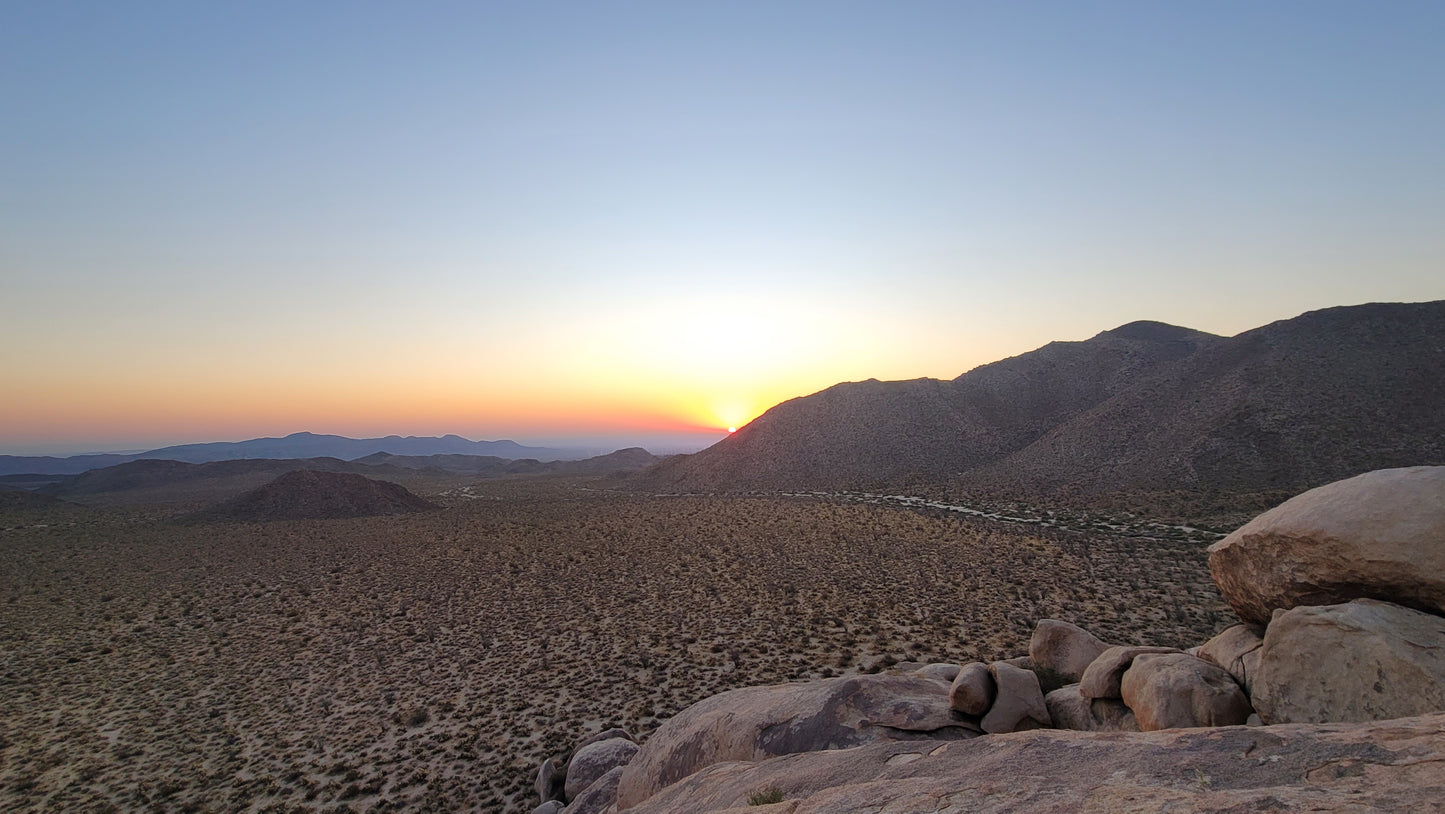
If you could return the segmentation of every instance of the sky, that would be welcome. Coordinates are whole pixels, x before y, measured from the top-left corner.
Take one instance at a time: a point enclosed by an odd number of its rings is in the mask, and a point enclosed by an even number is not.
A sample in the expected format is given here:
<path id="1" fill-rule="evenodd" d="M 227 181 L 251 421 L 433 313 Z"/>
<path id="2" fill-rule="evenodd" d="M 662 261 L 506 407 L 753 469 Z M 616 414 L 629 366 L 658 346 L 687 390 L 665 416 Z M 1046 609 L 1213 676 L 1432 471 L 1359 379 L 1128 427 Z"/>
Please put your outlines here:
<path id="1" fill-rule="evenodd" d="M 1335 304 L 1445 300 L 1445 3 L 1433 2 L 624 2 L 0 2 L 0 454 L 56 454 L 313 432 L 369 436 L 461 434 L 472 439 L 703 446 L 779 402 L 847 380 L 945 377 L 1058 340 L 1076 340 L 1142 318 L 1228 335 Z"/>

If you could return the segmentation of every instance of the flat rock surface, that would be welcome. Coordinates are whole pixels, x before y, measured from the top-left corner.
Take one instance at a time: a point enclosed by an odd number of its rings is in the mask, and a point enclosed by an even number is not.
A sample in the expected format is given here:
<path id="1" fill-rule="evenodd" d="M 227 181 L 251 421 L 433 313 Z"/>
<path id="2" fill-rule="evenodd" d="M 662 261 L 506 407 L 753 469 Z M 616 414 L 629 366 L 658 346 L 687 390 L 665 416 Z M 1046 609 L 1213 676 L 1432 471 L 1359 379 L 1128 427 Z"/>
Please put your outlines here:
<path id="1" fill-rule="evenodd" d="M 931 679 L 910 675 L 865 675 L 792 684 L 737 689 L 698 702 L 661 725 L 624 770 L 618 794 L 619 809 L 643 801 L 660 789 L 716 762 L 751 761 L 800 752 L 847 748 L 883 740 L 919 738 L 960 738 L 977 736 L 979 730 L 955 718 L 949 709 L 948 686 Z"/>
<path id="2" fill-rule="evenodd" d="M 1243 812 L 1270 810 L 1445 812 L 1445 714 L 1367 724 L 1242 727 L 1138 733 L 1091 733 L 1042 730 L 945 743 L 907 742 L 879 743 L 848 750 L 793 755 L 757 763 L 724 763 L 707 768 L 629 810 L 642 814 L 669 812 L 714 812 L 746 807 L 748 794 L 776 785 L 785 797 L 778 810 L 798 814 L 963 814 L 967 812 Z"/>
<path id="3" fill-rule="evenodd" d="M 1307 491 L 1262 514 L 1208 549 L 1211 574 L 1225 599 L 1243 621 L 1260 625 L 1268 623 L 1273 610 L 1300 606 L 1338 604 L 1358 598 L 1373 598 L 1436 612 L 1445 612 L 1445 467 L 1412 467 L 1374 471 Z"/>

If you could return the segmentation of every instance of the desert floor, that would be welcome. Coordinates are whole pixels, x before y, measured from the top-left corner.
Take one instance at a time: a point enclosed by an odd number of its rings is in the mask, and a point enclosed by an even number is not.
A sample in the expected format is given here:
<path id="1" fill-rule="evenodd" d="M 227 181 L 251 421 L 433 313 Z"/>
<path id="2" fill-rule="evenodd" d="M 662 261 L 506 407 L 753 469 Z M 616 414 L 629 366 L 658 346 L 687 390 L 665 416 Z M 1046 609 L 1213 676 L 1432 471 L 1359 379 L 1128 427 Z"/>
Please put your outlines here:
<path id="1" fill-rule="evenodd" d="M 1208 577 L 1202 543 L 1067 532 L 903 507 L 781 497 L 659 497 L 606 491 L 580 480 L 505 480 L 451 492 L 442 512 L 358 520 L 189 525 L 174 521 L 175 509 L 62 507 L 0 514 L 0 809 L 49 811 L 531 811 L 535 767 L 585 735 L 615 724 L 641 736 L 695 700 L 733 687 L 885 669 L 897 661 L 964 661 L 1022 654 L 1036 619 L 1073 620 L 1113 643 L 1198 644 L 1232 620 Z"/>

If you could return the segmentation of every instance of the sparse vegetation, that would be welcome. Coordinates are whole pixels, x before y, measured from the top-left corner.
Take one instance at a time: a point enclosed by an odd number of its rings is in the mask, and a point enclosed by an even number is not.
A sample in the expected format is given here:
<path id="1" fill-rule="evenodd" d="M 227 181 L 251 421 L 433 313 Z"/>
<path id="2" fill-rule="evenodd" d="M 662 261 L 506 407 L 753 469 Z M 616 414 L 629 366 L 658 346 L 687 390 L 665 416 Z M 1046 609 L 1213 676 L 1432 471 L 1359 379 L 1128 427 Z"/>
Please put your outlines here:
<path id="1" fill-rule="evenodd" d="M 751 793 L 748 798 L 748 804 L 751 806 L 759 806 L 782 802 L 783 798 L 783 793 L 781 789 L 776 786 L 767 788 Z"/>
<path id="2" fill-rule="evenodd" d="M 185 525 L 171 521 L 175 509 L 46 507 L 43 515 L 0 514 L 0 730 L 7 744 L 0 767 L 0 810 L 428 810 L 529 811 L 536 765 L 602 724 L 622 726 L 641 736 L 696 700 L 736 687 L 885 669 L 901 661 L 994 659 L 1024 653 L 1033 622 L 1045 616 L 1075 621 L 1113 642 L 1188 645 L 1202 641 L 1231 619 L 1211 584 L 1200 543 L 1068 532 L 905 508 L 806 498 L 656 497 L 594 490 L 590 482 L 497 480 L 473 486 L 443 511 L 370 519 Z"/>

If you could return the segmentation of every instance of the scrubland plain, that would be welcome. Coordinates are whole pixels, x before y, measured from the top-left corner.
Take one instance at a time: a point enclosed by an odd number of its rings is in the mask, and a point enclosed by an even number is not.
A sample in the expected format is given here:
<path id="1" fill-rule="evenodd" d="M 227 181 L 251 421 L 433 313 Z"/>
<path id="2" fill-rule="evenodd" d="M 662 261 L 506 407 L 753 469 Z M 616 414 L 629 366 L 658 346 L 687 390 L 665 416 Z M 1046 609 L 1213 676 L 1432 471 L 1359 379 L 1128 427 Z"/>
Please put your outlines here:
<path id="1" fill-rule="evenodd" d="M 682 707 L 728 688 L 890 668 L 896 662 L 985 660 L 1022 654 L 1036 619 L 1073 620 L 1111 642 L 1191 646 L 1232 621 L 1209 578 L 1202 543 L 1019 526 L 934 511 L 803 498 L 656 496 L 608 491 L 582 479 L 489 480 L 428 498 L 446 505 L 442 510 L 407 516 L 346 520 L 184 524 L 175 508 L 48 506 L 0 513 L 0 809 L 50 811 L 529 811 L 535 803 L 530 784 L 540 760 L 603 728 L 621 725 L 641 738 Z"/>

